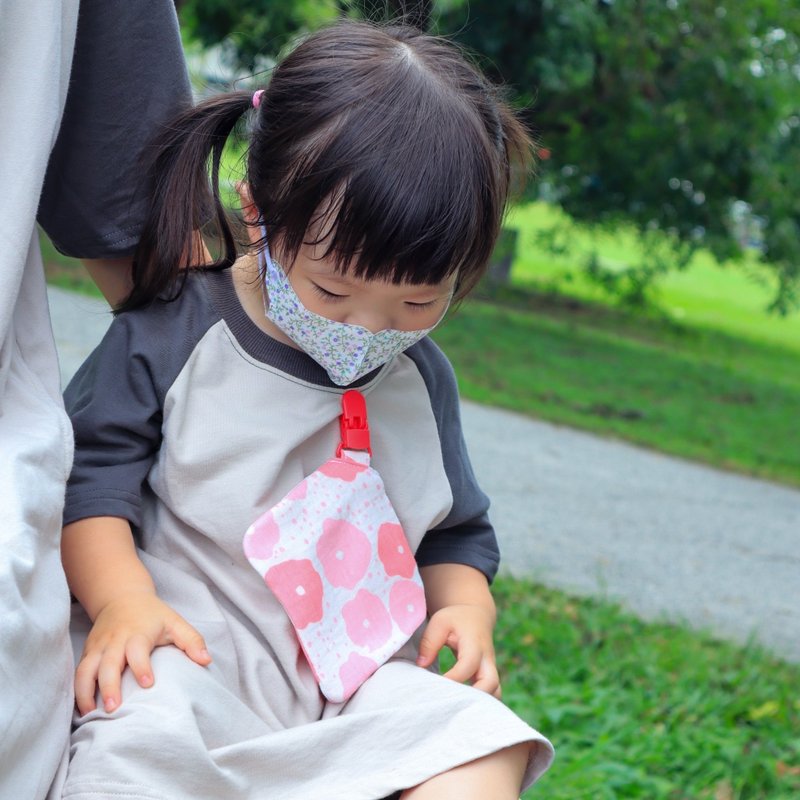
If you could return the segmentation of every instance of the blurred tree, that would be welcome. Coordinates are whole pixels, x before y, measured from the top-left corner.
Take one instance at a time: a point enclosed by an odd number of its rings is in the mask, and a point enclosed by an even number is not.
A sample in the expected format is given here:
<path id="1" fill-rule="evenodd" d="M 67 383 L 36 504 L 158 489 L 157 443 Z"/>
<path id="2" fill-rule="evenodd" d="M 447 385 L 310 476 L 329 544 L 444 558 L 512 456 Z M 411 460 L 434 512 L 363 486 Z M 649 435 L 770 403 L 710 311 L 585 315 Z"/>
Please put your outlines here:
<path id="1" fill-rule="evenodd" d="M 491 77 L 509 84 L 539 141 L 539 185 L 547 197 L 561 204 L 573 218 L 603 231 L 633 224 L 640 233 L 644 247 L 641 262 L 610 270 L 595 253 L 587 259 L 587 274 L 629 301 L 641 303 L 654 276 L 686 265 L 697 247 L 707 247 L 721 260 L 740 257 L 746 247 L 754 247 L 776 273 L 779 285 L 773 308 L 786 313 L 797 302 L 800 279 L 800 4 L 795 0 L 585 0 L 179 0 L 183 30 L 208 45 L 227 39 L 232 60 L 252 71 L 262 56 L 273 56 L 296 34 L 311 30 L 343 14 L 381 20 L 400 17 L 424 29 L 430 25 L 474 50 Z M 570 235 L 552 230 L 547 237 L 561 247 L 569 247 Z"/>
<path id="2" fill-rule="evenodd" d="M 342 4 L 352 9 L 361 17 L 375 21 L 400 21 L 404 23 L 426 31 L 430 28 L 434 6 L 434 0 L 345 0 Z"/>
<path id="3" fill-rule="evenodd" d="M 316 28 L 337 18 L 343 10 L 342 4 L 334 0 L 176 0 L 183 33 L 207 46 L 211 46 L 224 41 L 228 45 L 227 53 L 233 65 L 251 72 L 257 69 L 261 60 L 274 57 L 294 36 Z"/>
<path id="4" fill-rule="evenodd" d="M 573 218 L 606 229 L 633 223 L 644 237 L 643 261 L 624 270 L 605 268 L 595 254 L 588 259 L 587 270 L 599 281 L 633 301 L 641 301 L 654 275 L 686 264 L 697 246 L 707 247 L 720 259 L 740 256 L 744 245 L 755 245 L 777 274 L 779 288 L 773 308 L 784 313 L 796 302 L 800 268 L 800 5 L 794 0 L 692 0 L 440 0 L 437 26 L 482 55 L 483 66 L 495 79 L 504 80 L 514 89 L 540 142 L 540 182 Z M 749 221 L 756 240 L 743 241 L 743 223 Z M 739 225 L 731 210 L 738 200 Z"/>
<path id="5" fill-rule="evenodd" d="M 342 15 L 355 16 L 376 20 L 402 20 L 406 23 L 426 30 L 430 25 L 433 0 L 175 0 L 184 33 L 209 47 L 224 41 L 229 45 L 228 52 L 232 65 L 253 72 L 257 67 L 260 59 L 273 57 L 297 35 L 314 29 Z"/>

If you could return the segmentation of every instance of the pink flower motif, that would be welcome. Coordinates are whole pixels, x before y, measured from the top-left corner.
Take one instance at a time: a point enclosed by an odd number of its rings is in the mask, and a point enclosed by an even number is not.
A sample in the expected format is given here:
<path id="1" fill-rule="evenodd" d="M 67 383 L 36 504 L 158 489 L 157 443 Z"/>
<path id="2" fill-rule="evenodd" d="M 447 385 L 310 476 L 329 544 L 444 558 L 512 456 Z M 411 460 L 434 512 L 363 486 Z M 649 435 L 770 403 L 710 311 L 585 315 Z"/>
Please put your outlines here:
<path id="1" fill-rule="evenodd" d="M 399 524 L 391 523 L 385 523 L 380 526 L 378 534 L 378 551 L 379 557 L 388 575 L 392 576 L 399 575 L 405 578 L 410 578 L 414 573 L 416 563 L 402 528 Z"/>
<path id="2" fill-rule="evenodd" d="M 356 653 L 350 653 L 346 662 L 340 667 L 339 674 L 343 689 L 342 701 L 348 698 L 361 686 L 362 683 L 376 671 L 379 665 L 373 660 Z"/>
<path id="3" fill-rule="evenodd" d="M 283 606 L 295 627 L 301 629 L 322 619 L 323 613 L 322 597 L 323 591 L 321 578 L 309 559 L 284 561 L 270 568 L 264 576 L 266 582 Z"/>
<path id="4" fill-rule="evenodd" d="M 272 556 L 275 546 L 280 538 L 280 529 L 271 512 L 267 512 L 258 518 L 248 530 L 245 536 L 243 544 L 245 554 L 248 558 L 263 559 L 268 559 Z"/>
<path id="5" fill-rule="evenodd" d="M 400 629 L 410 637 L 424 620 L 426 615 L 426 606 L 423 588 L 416 582 L 408 580 L 402 580 L 397 582 L 391 587 L 389 604 L 392 617 Z"/>
<path id="6" fill-rule="evenodd" d="M 368 469 L 367 466 L 351 460 L 341 459 L 330 459 L 317 470 L 328 477 L 345 481 L 351 482 L 362 472 Z"/>
<path id="7" fill-rule="evenodd" d="M 361 588 L 354 599 L 345 604 L 342 609 L 342 613 L 345 623 L 348 636 L 354 643 L 360 646 L 376 649 L 387 641 L 391 633 L 392 623 L 388 612 L 382 601 L 375 595 Z"/>
<path id="8" fill-rule="evenodd" d="M 326 519 L 323 523 L 323 532 L 317 544 L 317 554 L 323 566 L 326 577 L 333 586 L 353 589 L 365 573 L 371 559 L 372 549 L 368 538 L 360 529 L 348 522 L 340 519 Z"/>

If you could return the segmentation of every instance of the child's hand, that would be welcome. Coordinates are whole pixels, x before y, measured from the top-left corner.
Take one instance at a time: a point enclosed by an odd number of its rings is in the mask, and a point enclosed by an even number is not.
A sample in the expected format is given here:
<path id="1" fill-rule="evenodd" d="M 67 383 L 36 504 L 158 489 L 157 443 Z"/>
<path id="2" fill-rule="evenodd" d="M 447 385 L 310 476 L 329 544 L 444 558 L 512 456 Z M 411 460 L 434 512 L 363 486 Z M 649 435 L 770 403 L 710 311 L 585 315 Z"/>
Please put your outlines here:
<path id="1" fill-rule="evenodd" d="M 462 604 L 446 606 L 433 614 L 423 635 L 417 664 L 426 668 L 433 662 L 442 648 L 446 645 L 456 654 L 457 662 L 444 676 L 459 682 L 470 681 L 474 687 L 500 698 L 501 692 L 493 642 L 494 613 L 481 605 Z"/>
<path id="2" fill-rule="evenodd" d="M 126 665 L 130 667 L 139 685 L 146 688 L 154 683 L 150 660 L 150 655 L 155 647 L 174 644 L 202 667 L 212 662 L 201 634 L 154 594 L 149 592 L 134 592 L 117 597 L 101 609 L 88 636 L 75 676 L 75 695 L 79 712 L 83 715 L 96 708 L 95 695 L 98 686 L 106 712 L 114 711 L 121 703 L 120 682 Z"/>

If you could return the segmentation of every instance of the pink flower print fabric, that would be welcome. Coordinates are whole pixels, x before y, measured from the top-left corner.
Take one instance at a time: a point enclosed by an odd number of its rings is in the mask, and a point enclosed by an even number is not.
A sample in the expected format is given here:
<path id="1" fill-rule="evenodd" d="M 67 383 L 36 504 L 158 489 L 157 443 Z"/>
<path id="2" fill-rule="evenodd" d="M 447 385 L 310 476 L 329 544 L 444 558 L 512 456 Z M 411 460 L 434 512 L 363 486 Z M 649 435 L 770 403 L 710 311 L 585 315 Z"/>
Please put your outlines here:
<path id="1" fill-rule="evenodd" d="M 426 608 L 424 590 L 418 582 L 411 580 L 402 580 L 393 584 L 390 591 L 389 606 L 391 616 L 397 625 L 409 636 L 413 634 L 419 624 L 418 620 L 421 609 L 424 616 Z"/>
<path id="2" fill-rule="evenodd" d="M 353 600 L 346 602 L 342 609 L 342 614 L 350 641 L 367 648 L 378 649 L 389 639 L 392 629 L 392 621 L 385 603 L 379 597 L 364 589 L 360 589 Z"/>
<path id="3" fill-rule="evenodd" d="M 283 606 L 296 629 L 300 630 L 315 622 L 319 622 L 323 617 L 323 587 L 321 577 L 309 559 L 291 559 L 270 567 L 264 577 Z"/>
<path id="4" fill-rule="evenodd" d="M 344 451 L 342 457 L 329 460 L 289 492 L 276 506 L 257 519 L 246 532 L 243 543 L 245 555 L 285 609 L 323 694 L 333 702 L 345 702 L 374 671 L 400 649 L 425 619 L 426 609 L 423 587 L 415 559 L 378 473 L 370 467 L 367 452 Z"/>
<path id="5" fill-rule="evenodd" d="M 372 547 L 368 538 L 360 529 L 344 520 L 326 519 L 323 523 L 323 532 L 317 544 L 316 551 L 323 568 L 324 574 L 332 586 L 353 589 L 365 575 L 372 558 Z"/>
<path id="6" fill-rule="evenodd" d="M 399 575 L 406 578 L 411 578 L 416 568 L 416 562 L 409 548 L 404 532 L 399 524 L 383 523 L 378 532 L 378 551 L 379 557 L 388 575 Z"/>

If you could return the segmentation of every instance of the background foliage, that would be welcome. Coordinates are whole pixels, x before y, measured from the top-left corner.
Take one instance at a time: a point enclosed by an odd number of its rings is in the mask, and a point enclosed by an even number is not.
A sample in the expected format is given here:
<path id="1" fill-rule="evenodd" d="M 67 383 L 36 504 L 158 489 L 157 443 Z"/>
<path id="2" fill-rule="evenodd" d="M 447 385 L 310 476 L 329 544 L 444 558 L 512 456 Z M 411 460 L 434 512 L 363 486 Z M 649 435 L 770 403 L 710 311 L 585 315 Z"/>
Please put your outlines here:
<path id="1" fill-rule="evenodd" d="M 740 257 L 748 247 L 758 250 L 775 275 L 774 310 L 787 313 L 796 303 L 800 268 L 800 6 L 792 0 L 692 0 L 440 0 L 424 2 L 357 0 L 186 0 L 180 4 L 182 24 L 189 34 L 209 44 L 226 39 L 231 60 L 252 71 L 261 57 L 274 55 L 295 36 L 343 15 L 384 19 L 400 16 L 449 36 L 473 49 L 492 78 L 506 83 L 538 139 L 540 160 L 535 190 L 561 205 L 572 218 L 605 232 L 622 224 L 635 226 L 642 238 L 643 252 L 634 263 L 608 264 L 594 252 L 583 263 L 588 274 L 614 294 L 641 303 L 654 276 L 687 265 L 698 247 L 709 248 L 721 261 Z M 546 240 L 561 253 L 572 236 L 554 229 Z"/>
<path id="2" fill-rule="evenodd" d="M 787 0 L 755 0 L 747 3 L 665 0 L 536 0 L 522 3 L 511 0 L 470 0 L 442 15 L 440 26 L 483 55 L 487 72 L 512 84 L 542 145 L 540 175 L 553 196 L 574 219 L 587 221 L 605 229 L 631 222 L 638 228 L 647 248 L 641 263 L 610 271 L 595 259 L 586 263 L 591 272 L 636 298 L 652 274 L 686 265 L 697 246 L 707 247 L 722 261 L 741 254 L 743 245 L 759 245 L 780 279 L 774 308 L 785 312 L 791 305 L 800 259 L 800 6 Z M 751 204 L 740 224 L 733 225 L 732 208 L 736 200 Z M 742 228 L 755 217 L 763 223 L 755 238 Z"/>

